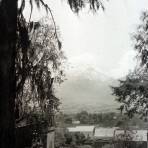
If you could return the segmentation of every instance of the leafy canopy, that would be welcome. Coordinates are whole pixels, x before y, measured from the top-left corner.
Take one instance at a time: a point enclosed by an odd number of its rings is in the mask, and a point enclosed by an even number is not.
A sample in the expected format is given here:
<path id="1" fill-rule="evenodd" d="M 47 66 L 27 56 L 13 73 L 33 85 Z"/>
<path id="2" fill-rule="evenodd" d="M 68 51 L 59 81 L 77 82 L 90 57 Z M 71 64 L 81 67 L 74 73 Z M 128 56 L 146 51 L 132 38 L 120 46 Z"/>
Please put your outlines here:
<path id="1" fill-rule="evenodd" d="M 120 80 L 119 82 L 119 86 L 115 87 L 112 87 L 113 93 L 116 97 L 116 99 L 120 104 L 121 102 L 120 110 L 127 114 L 131 117 L 135 114 L 139 114 L 143 117 L 146 117 L 148 114 L 148 68 L 148 12 L 146 11 L 147 12 L 143 12 L 141 18 L 141 23 L 137 28 L 137 30 L 133 37 L 133 38 L 135 42 L 135 49 L 137 52 L 137 60 L 139 61 L 139 65 L 135 68 L 135 71 L 129 74 L 125 79 L 126 80 Z"/>

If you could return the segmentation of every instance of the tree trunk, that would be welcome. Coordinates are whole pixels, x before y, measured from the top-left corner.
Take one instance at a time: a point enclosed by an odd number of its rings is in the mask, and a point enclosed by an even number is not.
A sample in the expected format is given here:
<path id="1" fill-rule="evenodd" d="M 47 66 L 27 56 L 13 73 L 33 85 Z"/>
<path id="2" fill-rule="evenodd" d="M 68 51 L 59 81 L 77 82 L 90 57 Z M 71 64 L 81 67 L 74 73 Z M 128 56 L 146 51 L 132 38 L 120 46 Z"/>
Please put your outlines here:
<path id="1" fill-rule="evenodd" d="M 17 0 L 3 0 L 1 1 L 0 2 L 0 148 L 15 148 L 15 119 L 14 115 L 15 101 L 15 82 L 16 84 L 15 77 L 15 60 L 16 42 L 16 38 L 17 18 Z"/>

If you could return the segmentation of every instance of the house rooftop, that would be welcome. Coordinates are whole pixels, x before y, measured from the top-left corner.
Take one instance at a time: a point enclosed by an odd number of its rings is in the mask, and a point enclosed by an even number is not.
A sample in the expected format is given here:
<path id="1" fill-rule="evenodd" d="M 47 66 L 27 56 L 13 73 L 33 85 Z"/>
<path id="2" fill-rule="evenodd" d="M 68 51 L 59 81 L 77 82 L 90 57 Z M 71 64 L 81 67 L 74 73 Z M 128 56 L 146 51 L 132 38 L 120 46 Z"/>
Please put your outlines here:
<path id="1" fill-rule="evenodd" d="M 96 128 L 94 133 L 94 137 L 97 138 L 113 138 L 114 132 L 117 128 L 118 127 L 108 128 L 98 127 L 100 128 Z"/>
<path id="2" fill-rule="evenodd" d="M 119 140 L 123 140 L 120 138 L 123 138 L 123 134 L 125 134 L 125 130 L 117 128 L 117 127 L 110 128 L 106 128 L 98 127 L 100 128 L 96 128 L 94 134 L 94 138 L 99 139 L 110 138 L 110 139 L 114 138 L 114 140 L 121 139 Z M 139 130 L 128 130 L 126 131 L 127 135 L 128 136 L 129 134 L 129 137 L 130 135 L 129 140 L 136 141 L 147 141 L 147 135 L 148 131 L 147 130 L 143 130 L 137 129 Z"/>
<path id="3" fill-rule="evenodd" d="M 93 132 L 95 127 L 96 126 L 76 126 L 74 127 L 69 127 L 68 130 L 70 132 Z"/>

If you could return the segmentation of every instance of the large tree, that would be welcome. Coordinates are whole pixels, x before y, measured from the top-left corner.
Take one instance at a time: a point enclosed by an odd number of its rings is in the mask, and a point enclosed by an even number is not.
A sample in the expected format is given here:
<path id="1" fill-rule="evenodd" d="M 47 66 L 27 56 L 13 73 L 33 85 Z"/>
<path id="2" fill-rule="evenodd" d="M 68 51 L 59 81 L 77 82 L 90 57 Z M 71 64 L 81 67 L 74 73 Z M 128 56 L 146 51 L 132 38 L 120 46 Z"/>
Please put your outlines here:
<path id="1" fill-rule="evenodd" d="M 137 28 L 136 32 L 133 36 L 134 41 L 135 45 L 134 47 L 137 52 L 137 56 L 138 64 L 134 71 L 127 75 L 127 76 L 124 80 L 120 80 L 119 82 L 119 86 L 115 87 L 113 87 L 113 95 L 117 96 L 116 97 L 116 100 L 121 103 L 120 110 L 127 114 L 131 117 L 136 114 L 140 114 L 142 118 L 143 117 L 147 117 L 148 115 L 148 12 L 143 12 L 141 18 L 141 23 Z"/>
<path id="2" fill-rule="evenodd" d="M 3 148 L 13 148 L 15 139 L 14 141 L 15 133 L 14 135 L 15 123 L 15 114 L 14 116 L 15 109 L 16 87 L 16 77 L 15 62 L 17 50 L 17 38 L 19 38 L 21 42 L 20 41 L 21 46 L 24 51 L 28 48 L 29 44 L 28 36 L 28 32 L 27 28 L 23 24 L 25 19 L 23 16 L 23 10 L 25 6 L 25 0 L 21 0 L 21 4 L 19 9 L 18 6 L 18 1 L 16 0 L 1 0 L 0 3 L 0 21 L 1 19 L 0 26 L 0 120 L 1 118 L 0 127 L 0 147 Z M 83 8 L 88 4 L 92 10 L 98 10 L 101 5 L 104 10 L 104 8 L 100 0 L 68 0 L 68 3 L 73 11 L 75 12 L 79 12 L 79 10 Z M 44 0 L 35 0 L 30 0 L 31 10 L 33 9 L 33 1 L 37 4 L 38 8 L 40 5 L 44 6 L 47 11 L 51 12 L 51 11 L 48 5 L 44 3 Z M 60 43 L 58 40 L 59 45 L 60 47 Z M 56 37 L 56 32 L 55 35 Z"/>
<path id="3" fill-rule="evenodd" d="M 55 30 L 53 24 L 50 24 L 50 20 L 48 18 L 44 18 L 37 22 L 38 23 L 31 22 L 30 33 L 29 31 L 30 44 L 29 48 L 24 51 L 23 48 L 18 46 L 18 51 L 16 55 L 16 99 L 15 103 L 17 123 L 18 123 L 25 118 L 30 115 L 31 112 L 39 111 L 43 113 L 45 113 L 48 107 L 48 115 L 49 115 L 53 112 L 58 109 L 59 100 L 54 96 L 53 86 L 53 82 L 59 83 L 63 82 L 64 73 L 62 67 L 65 57 L 62 50 L 60 49 L 59 51 L 59 45 L 54 35 Z"/>

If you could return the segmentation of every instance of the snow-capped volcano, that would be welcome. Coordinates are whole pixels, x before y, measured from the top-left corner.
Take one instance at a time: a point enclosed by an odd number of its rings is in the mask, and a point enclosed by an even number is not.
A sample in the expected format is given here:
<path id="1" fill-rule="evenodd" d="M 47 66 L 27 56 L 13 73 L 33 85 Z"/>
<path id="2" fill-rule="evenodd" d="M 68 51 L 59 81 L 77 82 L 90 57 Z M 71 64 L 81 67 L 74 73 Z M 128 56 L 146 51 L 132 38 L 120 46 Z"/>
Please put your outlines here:
<path id="1" fill-rule="evenodd" d="M 84 65 L 86 64 L 79 66 L 78 70 L 77 71 L 76 67 L 72 67 L 72 69 L 67 75 L 67 79 L 61 86 L 58 90 L 57 93 L 57 97 L 58 95 L 60 99 L 61 98 L 62 105 L 61 106 L 63 110 L 63 111 L 70 112 L 77 112 L 81 110 L 88 110 L 92 112 L 100 111 L 101 108 L 107 110 L 111 108 L 117 108 L 118 104 L 114 101 L 114 97 L 110 94 L 112 94 L 110 87 L 112 85 L 117 82 L 114 79 L 109 77 L 105 74 L 97 69 L 96 69 L 90 65 Z"/>

